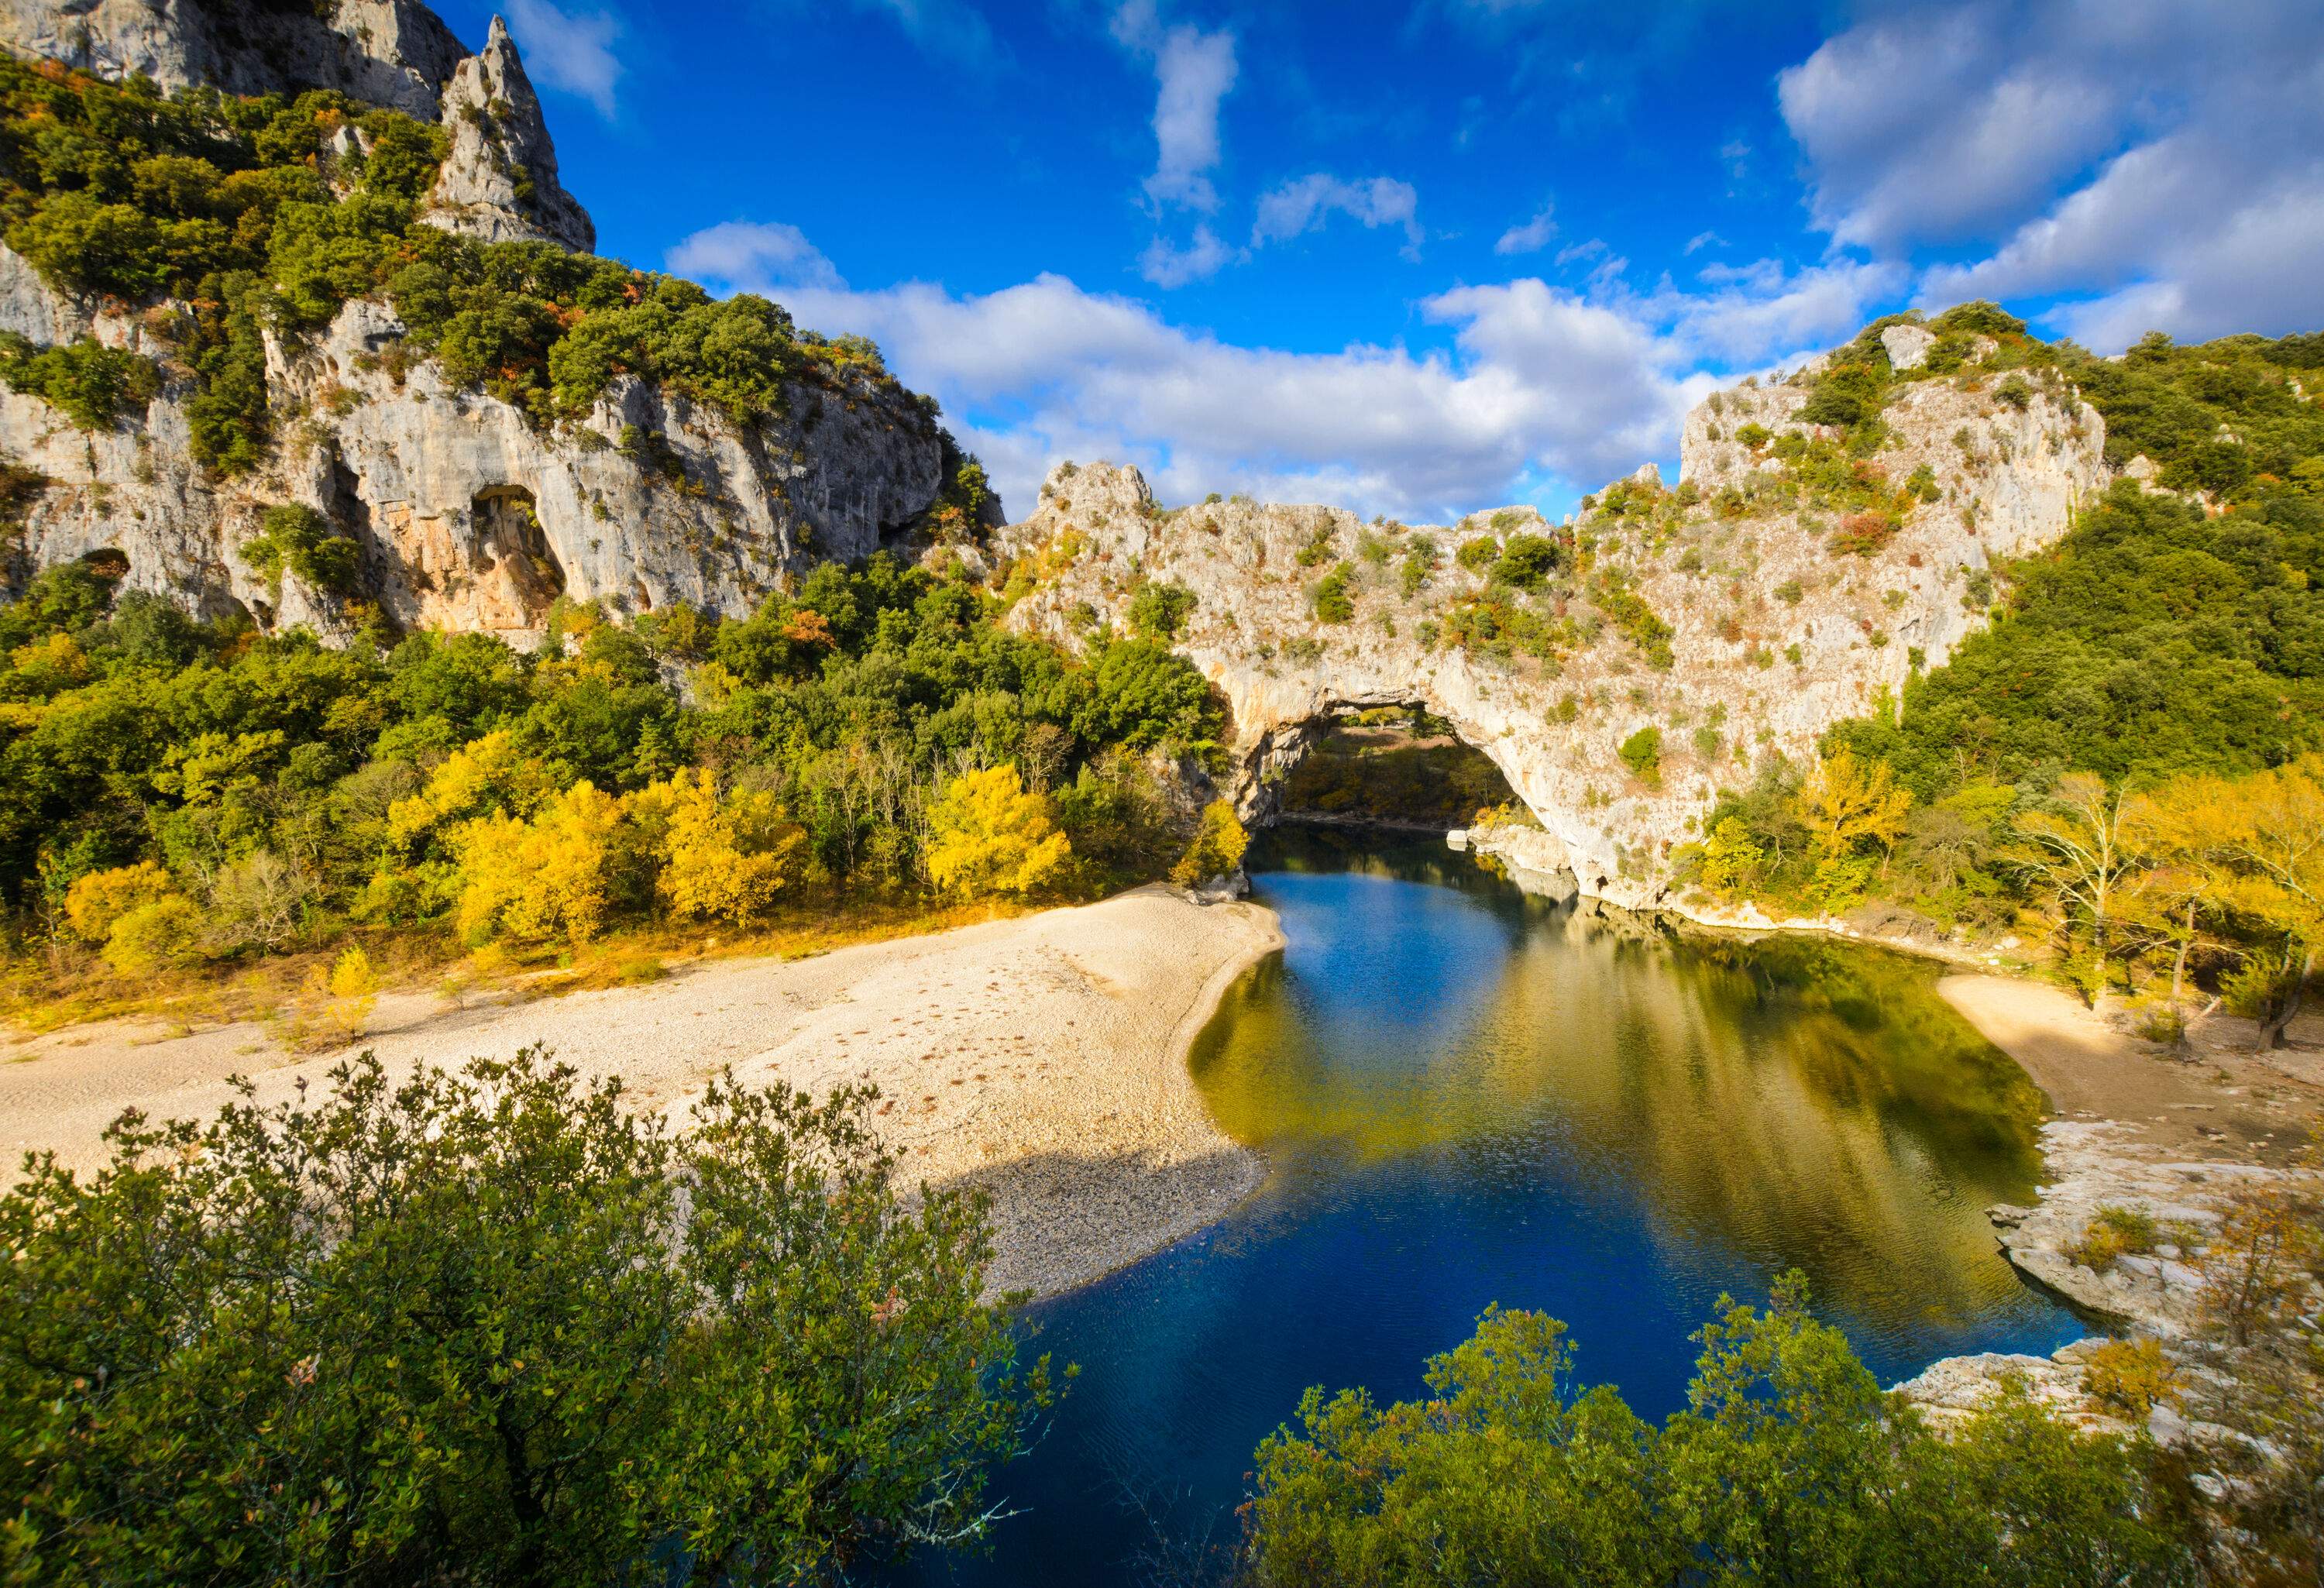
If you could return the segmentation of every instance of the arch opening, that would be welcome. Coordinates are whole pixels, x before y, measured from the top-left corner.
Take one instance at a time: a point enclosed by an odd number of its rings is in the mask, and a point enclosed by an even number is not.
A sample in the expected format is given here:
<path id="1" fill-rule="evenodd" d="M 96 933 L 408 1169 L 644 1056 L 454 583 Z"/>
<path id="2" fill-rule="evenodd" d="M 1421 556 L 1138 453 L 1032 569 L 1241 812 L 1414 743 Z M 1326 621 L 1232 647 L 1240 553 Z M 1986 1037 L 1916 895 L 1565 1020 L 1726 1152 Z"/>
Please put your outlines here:
<path id="1" fill-rule="evenodd" d="M 1416 701 L 1383 706 L 1343 706 L 1305 723 L 1290 754 L 1279 760 L 1271 816 L 1287 820 L 1378 826 L 1440 833 L 1470 826 L 1480 812 L 1508 808 L 1514 819 L 1526 820 L 1524 803 L 1489 757 L 1461 738 L 1452 724 Z"/>

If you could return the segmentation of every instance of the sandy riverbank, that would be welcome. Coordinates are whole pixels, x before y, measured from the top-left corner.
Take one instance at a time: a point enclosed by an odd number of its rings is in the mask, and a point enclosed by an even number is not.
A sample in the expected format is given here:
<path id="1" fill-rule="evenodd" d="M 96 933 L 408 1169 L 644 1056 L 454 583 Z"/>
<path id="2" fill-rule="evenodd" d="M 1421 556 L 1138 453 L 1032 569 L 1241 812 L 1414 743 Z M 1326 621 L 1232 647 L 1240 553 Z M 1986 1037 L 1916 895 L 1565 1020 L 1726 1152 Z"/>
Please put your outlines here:
<path id="1" fill-rule="evenodd" d="M 451 1009 L 426 992 L 384 997 L 362 1043 L 392 1065 L 446 1064 L 542 1042 L 586 1075 L 621 1075 L 639 1105 L 669 1108 L 678 1118 L 707 1079 L 727 1066 L 747 1085 L 782 1081 L 819 1094 L 847 1081 L 871 1081 L 884 1094 L 880 1122 L 914 1181 L 981 1184 L 992 1191 L 998 1250 L 993 1287 L 1050 1294 L 1117 1268 L 1213 1221 L 1257 1184 L 1259 1161 L 1215 1129 L 1186 1071 L 1186 1050 L 1234 977 L 1282 943 L 1274 913 L 1246 902 L 1200 907 L 1153 886 L 1100 903 L 798 959 L 706 961 L 647 986 Z M 266 1102 L 290 1095 L 300 1076 L 318 1081 L 338 1056 L 290 1056 L 263 1026 L 244 1022 L 174 1037 L 150 1024 L 117 1021 L 68 1029 L 0 1050 L 0 1134 L 11 1178 L 23 1151 L 51 1149 L 76 1168 L 102 1162 L 101 1131 L 125 1107 L 156 1117 L 206 1118 L 230 1096 L 229 1075 L 251 1075 Z"/>
<path id="2" fill-rule="evenodd" d="M 2188 1048 L 2177 1051 L 2139 1039 L 2061 988 L 2025 978 L 1989 974 L 1949 974 L 1939 981 L 1938 992 L 1991 1042 L 2010 1055 L 2050 1097 L 2055 1115 L 2063 1120 L 2113 1122 L 2150 1146 L 2191 1156 L 2264 1163 L 2280 1159 L 2305 1141 L 2305 1123 L 2324 1108 L 2324 1056 L 2303 1045 L 2264 1054 L 2254 1053 L 2252 1021 L 2216 1016 L 2190 1029 Z M 2294 1037 L 2311 1036 L 2303 1021 Z"/>

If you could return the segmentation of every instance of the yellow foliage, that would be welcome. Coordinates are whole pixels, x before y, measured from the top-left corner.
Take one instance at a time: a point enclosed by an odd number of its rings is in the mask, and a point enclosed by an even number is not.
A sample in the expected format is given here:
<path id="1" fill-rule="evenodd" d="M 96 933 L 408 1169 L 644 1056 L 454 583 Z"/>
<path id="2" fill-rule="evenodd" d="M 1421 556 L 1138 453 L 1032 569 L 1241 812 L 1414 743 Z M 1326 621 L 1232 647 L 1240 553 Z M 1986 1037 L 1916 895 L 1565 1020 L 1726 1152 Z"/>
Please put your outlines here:
<path id="1" fill-rule="evenodd" d="M 499 937 L 540 943 L 561 935 L 576 944 L 587 941 L 600 930 L 608 907 L 612 872 L 618 856 L 622 815 L 621 802 L 584 780 L 550 801 L 529 822 L 498 811 L 466 823 L 455 834 L 463 882 L 457 918 L 459 931 L 472 943 Z"/>
<path id="2" fill-rule="evenodd" d="M 931 815 L 932 837 L 927 854 L 930 876 L 938 888 L 969 896 L 997 892 L 1025 894 L 1054 875 L 1070 855 L 1067 836 L 1056 830 L 1048 798 L 1025 790 L 1013 762 L 954 779 Z"/>
<path id="3" fill-rule="evenodd" d="M 1754 841 L 1747 826 L 1738 818 L 1728 817 L 1720 821 L 1699 848 L 1700 859 L 1699 876 L 1706 887 L 1723 897 L 1745 893 L 1766 868 L 1766 850 Z"/>
<path id="4" fill-rule="evenodd" d="M 340 1041 L 350 1041 L 360 1036 L 375 1006 L 379 980 L 365 951 L 359 946 L 349 946 L 328 968 L 318 965 L 309 974 L 306 989 L 310 999 L 322 1007 L 321 1023 L 326 1030 Z"/>
<path id="5" fill-rule="evenodd" d="M 804 828 L 788 820 L 775 796 L 764 790 L 736 790 L 722 800 L 714 776 L 707 770 L 681 772 L 632 797 L 630 805 L 660 858 L 659 889 L 672 913 L 681 918 L 716 918 L 742 927 L 765 912 L 777 894 L 794 879 L 807 846 Z"/>
<path id="6" fill-rule="evenodd" d="M 397 843 L 409 844 L 443 821 L 463 819 L 495 811 L 527 817 L 552 792 L 549 776 L 540 762 L 521 755 L 510 731 L 499 730 L 480 737 L 456 752 L 435 770 L 422 792 L 394 802 L 388 813 L 390 837 Z"/>
<path id="7" fill-rule="evenodd" d="M 202 911 L 181 895 L 171 893 L 138 905 L 119 917 L 113 924 L 102 953 L 112 969 L 125 976 L 145 975 L 166 966 L 183 964 L 192 958 L 206 923 Z"/>
<path id="8" fill-rule="evenodd" d="M 133 910 L 171 895 L 175 891 L 169 872 L 150 860 L 130 866 L 88 873 L 73 882 L 65 898 L 65 914 L 75 933 L 86 941 L 99 945 L 108 938 L 116 921 Z"/>
<path id="9" fill-rule="evenodd" d="M 1248 835 L 1238 819 L 1231 801 L 1220 799 L 1204 808 L 1193 842 L 1172 870 L 1172 881 L 1181 887 L 1193 887 L 1210 878 L 1229 875 L 1239 868 L 1248 846 Z"/>
<path id="10" fill-rule="evenodd" d="M 1895 786 L 1892 769 L 1884 762 L 1859 762 L 1852 752 L 1843 749 L 1819 763 L 1798 797 L 1801 815 L 1827 857 L 1850 854 L 1861 840 L 1870 838 L 1886 847 L 1892 846 L 1902 835 L 1904 817 L 1913 799 L 1909 790 Z"/>
<path id="11" fill-rule="evenodd" d="M 2159 1401 L 2178 1399 L 2176 1369 L 2164 1354 L 2158 1341 L 2147 1338 L 2135 1340 L 2110 1340 L 2094 1348 L 2085 1361 L 2083 1386 L 2097 1401 L 2143 1419 Z"/>

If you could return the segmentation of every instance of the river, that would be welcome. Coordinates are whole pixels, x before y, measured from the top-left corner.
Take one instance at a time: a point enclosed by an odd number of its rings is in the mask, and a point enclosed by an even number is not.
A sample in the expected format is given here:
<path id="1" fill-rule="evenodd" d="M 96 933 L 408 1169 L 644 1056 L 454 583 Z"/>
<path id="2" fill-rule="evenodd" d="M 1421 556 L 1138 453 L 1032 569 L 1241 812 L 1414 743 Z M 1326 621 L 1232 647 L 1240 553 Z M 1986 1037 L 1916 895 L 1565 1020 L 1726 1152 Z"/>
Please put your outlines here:
<path id="1" fill-rule="evenodd" d="M 1627 919 L 1535 899 L 1437 842 L 1384 841 L 1291 827 L 1262 835 L 1251 854 L 1256 897 L 1281 913 L 1287 946 L 1233 987 L 1189 1061 L 1216 1120 L 1268 1159 L 1265 1184 L 1224 1222 L 1111 1278 L 1030 1309 L 1039 1349 L 1080 1364 L 1080 1376 L 1035 1453 L 1001 1473 L 994 1492 L 1020 1511 L 998 1524 L 991 1558 L 922 1565 L 913 1580 L 1013 1587 L 1127 1583 L 1152 1574 L 1143 1557 L 1231 1546 L 1250 1453 L 1312 1384 L 1367 1386 L 1383 1401 L 1419 1393 L 1425 1358 L 1460 1342 L 1488 1303 L 1543 1309 L 1569 1324 L 1582 1381 L 1612 1380 L 1639 1413 L 1656 1419 L 1683 1404 L 1698 1329 L 1722 1291 L 1762 1300 L 1773 1276 L 1795 1267 L 1884 1382 L 1944 1355 L 1990 1350 L 2049 1351 L 2082 1332 L 2065 1311 L 2024 1287 L 1998 1255 L 1983 1209 L 2033 1197 L 2041 1097 L 2024 1076 L 1934 996 L 1931 968 L 1873 950 L 1820 941 L 1670 942 Z"/>

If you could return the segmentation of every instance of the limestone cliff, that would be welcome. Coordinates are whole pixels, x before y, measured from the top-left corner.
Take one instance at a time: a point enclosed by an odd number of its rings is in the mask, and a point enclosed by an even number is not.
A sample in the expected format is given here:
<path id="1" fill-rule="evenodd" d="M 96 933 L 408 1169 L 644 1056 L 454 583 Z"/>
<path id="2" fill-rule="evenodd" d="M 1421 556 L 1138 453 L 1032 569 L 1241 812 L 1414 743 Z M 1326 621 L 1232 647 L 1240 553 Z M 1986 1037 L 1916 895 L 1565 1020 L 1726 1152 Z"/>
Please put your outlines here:
<path id="1" fill-rule="evenodd" d="M 1344 708 L 1421 703 L 1491 759 L 1545 828 L 1582 893 L 1624 906 L 1654 907 L 1668 895 L 1671 852 L 1694 834 L 1720 784 L 1738 785 L 1768 751 L 1805 759 L 1824 729 L 1904 684 L 1914 667 L 1933 667 L 1986 618 L 1991 563 L 2062 536 L 2076 502 L 2105 483 L 2103 421 L 2062 383 L 2005 384 L 1976 367 L 1904 385 L 1886 410 L 1886 444 L 1859 458 L 1797 418 L 1808 384 L 1750 385 L 1710 398 L 1686 420 L 1682 487 L 1667 493 L 1648 467 L 1572 524 L 1551 526 L 1527 507 L 1473 516 L 1448 528 L 1367 524 L 1343 510 L 1219 502 L 1164 512 L 1135 468 L 1063 466 L 1048 477 L 1034 514 L 1004 535 L 1026 594 L 1013 621 L 1072 643 L 1100 622 L 1126 629 L 1131 600 L 1146 583 L 1179 583 L 1195 598 L 1176 644 L 1217 684 L 1232 711 L 1232 788 L 1247 817 L 1269 812 L 1275 786 L 1329 714 Z M 1472 541 L 1522 533 L 1557 542 L 1561 566 L 1527 592 L 1489 583 L 1489 556 L 1458 556 Z M 1837 470 L 1848 491 L 1895 503 L 1862 524 L 1810 506 L 1809 469 Z M 1341 562 L 1353 614 L 1338 623 L 1318 616 L 1318 585 Z M 1634 770 L 1619 747 L 1648 726 L 1661 734 L 1659 765 Z M 1437 560 L 1415 588 L 1404 582 L 1414 550 L 1433 542 Z"/>
<path id="2" fill-rule="evenodd" d="M 886 384 L 802 378 L 788 389 L 780 417 L 747 425 L 634 378 L 620 378 L 580 424 L 544 431 L 510 403 L 448 385 L 432 363 L 401 372 L 385 357 L 401 328 L 384 304 L 351 301 L 322 337 L 295 347 L 270 337 L 270 383 L 283 411 L 302 413 L 265 471 L 228 482 L 211 478 L 190 457 L 182 377 L 172 374 L 141 419 L 85 435 L 41 399 L 0 388 L 0 449 L 51 482 L 27 510 L 15 558 L 20 572 L 109 549 L 127 559 L 126 586 L 162 594 L 210 615 L 240 605 L 270 623 L 308 622 L 327 634 L 343 626 L 337 603 L 290 579 L 273 590 L 238 555 L 267 506 L 290 501 L 311 504 L 363 549 L 363 589 L 402 624 L 521 632 L 539 628 L 557 595 L 603 601 L 612 612 L 635 614 L 680 600 L 740 615 L 789 569 L 825 557 L 864 557 L 925 510 L 940 488 L 945 438 L 927 410 Z M 162 353 L 138 317 L 117 309 L 89 313 L 51 291 L 22 259 L 0 247 L 0 327 L 43 344 L 89 335 L 111 346 Z"/>
<path id="3" fill-rule="evenodd" d="M 42 398 L 0 386 L 0 459 L 44 481 L 0 530 L 0 594 L 47 566 L 101 552 L 127 564 L 126 584 L 213 615 L 241 606 L 268 623 L 307 623 L 327 635 L 346 632 L 355 614 L 346 601 L 290 578 L 263 579 L 242 555 L 267 507 L 304 503 L 361 548 L 357 596 L 401 623 L 529 633 L 560 594 L 632 614 L 680 601 L 739 615 L 785 577 L 825 558 L 859 559 L 913 526 L 938 497 L 949 445 L 929 406 L 862 361 L 805 361 L 764 417 L 747 420 L 632 375 L 615 376 L 588 413 L 556 422 L 445 377 L 439 366 L 405 353 L 402 324 L 385 302 L 355 299 L 318 335 L 265 334 L 267 400 L 275 442 L 260 469 L 223 479 L 193 459 L 188 405 L 198 384 L 163 331 L 183 305 L 139 306 L 60 291 L 16 254 L 0 246 L 0 327 L 42 348 L 88 337 L 158 361 L 160 395 L 108 428 L 85 433 Z M 420 219 L 488 242 L 541 240 L 585 250 L 595 238 L 589 217 L 559 184 L 554 151 L 509 30 L 495 17 L 483 51 L 469 56 L 431 12 L 407 0 L 343 0 L 323 22 L 312 8 L 235 0 L 99 0 L 69 8 L 0 0 L 0 46 L 49 53 L 106 75 L 143 71 L 168 86 L 204 80 L 239 93 L 332 88 L 445 123 L 449 146 Z"/>
<path id="4" fill-rule="evenodd" d="M 584 252 L 595 246 L 595 228 L 585 209 L 560 186 L 554 151 L 539 103 L 504 22 L 493 17 L 484 51 L 471 55 L 434 13 L 417 0 L 344 0 L 326 8 L 239 0 L 0 0 L 0 45 L 20 55 L 56 60 L 113 78 L 143 72 L 166 89 L 206 83 L 244 96 L 328 88 L 446 125 L 452 141 L 429 217 L 449 229 L 493 241 L 539 239 Z"/>

